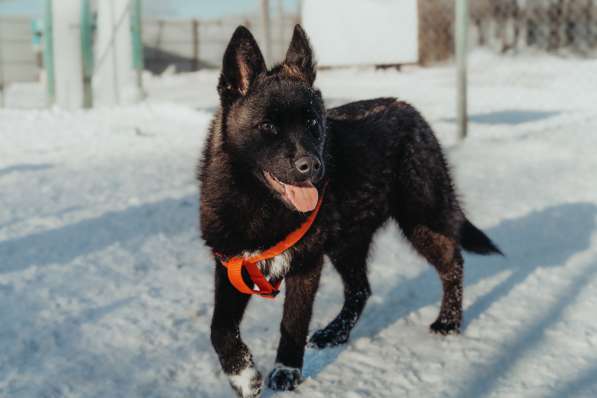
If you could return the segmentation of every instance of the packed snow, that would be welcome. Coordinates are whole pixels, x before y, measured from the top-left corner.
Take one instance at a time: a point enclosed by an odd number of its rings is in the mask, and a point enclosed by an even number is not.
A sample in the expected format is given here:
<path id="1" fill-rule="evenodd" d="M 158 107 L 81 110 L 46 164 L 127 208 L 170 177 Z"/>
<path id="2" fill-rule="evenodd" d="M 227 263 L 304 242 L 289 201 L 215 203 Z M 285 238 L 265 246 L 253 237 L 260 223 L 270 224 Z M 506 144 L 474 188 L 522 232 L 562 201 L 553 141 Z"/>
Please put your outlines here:
<path id="1" fill-rule="evenodd" d="M 429 120 L 445 146 L 463 202 L 471 219 L 500 245 L 507 257 L 465 256 L 465 319 L 462 336 L 440 337 L 427 332 L 438 310 L 442 290 L 434 270 L 415 254 L 392 223 L 379 232 L 370 259 L 370 277 L 374 293 L 347 346 L 305 353 L 304 383 L 293 393 L 274 393 L 264 388 L 263 397 L 355 398 L 374 397 L 597 397 L 597 177 L 597 86 L 597 61 L 532 55 L 498 57 L 480 51 L 473 56 L 470 69 L 471 134 L 463 144 L 456 143 L 454 67 L 407 68 L 401 72 L 352 69 L 320 72 L 317 83 L 330 105 L 376 96 L 397 96 L 416 105 Z M 7 103 L 13 106 L 0 112 L 0 397 L 20 398 L 159 397 L 231 397 L 232 391 L 211 347 L 208 334 L 212 308 L 214 262 L 198 236 L 198 193 L 194 170 L 217 100 L 215 89 L 217 72 L 203 71 L 199 73 L 146 78 L 148 99 L 140 105 L 70 112 L 58 110 L 17 109 L 39 100 L 40 87 L 29 84 L 9 87 Z M 266 375 L 274 365 L 283 297 L 274 301 L 253 299 L 240 329 L 260 371 Z M 335 316 L 342 303 L 341 281 L 330 265 L 326 264 L 310 329 L 322 327 Z"/>

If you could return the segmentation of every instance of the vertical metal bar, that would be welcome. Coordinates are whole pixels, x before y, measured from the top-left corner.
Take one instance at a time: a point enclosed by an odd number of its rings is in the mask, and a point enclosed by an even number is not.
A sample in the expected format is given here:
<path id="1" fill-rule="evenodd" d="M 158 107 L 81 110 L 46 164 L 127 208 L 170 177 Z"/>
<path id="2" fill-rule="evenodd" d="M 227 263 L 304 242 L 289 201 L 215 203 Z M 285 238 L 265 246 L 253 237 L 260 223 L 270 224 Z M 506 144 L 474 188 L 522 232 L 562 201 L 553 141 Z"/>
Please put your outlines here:
<path id="1" fill-rule="evenodd" d="M 116 18 L 115 11 L 115 7 L 114 0 L 109 0 L 110 10 L 110 16 L 111 38 L 109 46 L 109 50 L 112 55 L 111 59 L 112 63 L 112 77 L 113 81 L 112 81 L 116 105 L 121 103 L 120 88 L 118 83 L 119 79 L 118 59 L 118 55 L 116 47 L 116 36 L 118 28 Z"/>
<path id="2" fill-rule="evenodd" d="M 144 92 L 142 76 L 144 67 L 142 35 L 142 7 L 141 0 L 133 0 L 131 7 L 131 28 L 132 48 L 133 52 L 132 56 L 133 60 L 133 67 L 136 73 L 136 83 L 138 91 L 142 96 Z"/>
<path id="3" fill-rule="evenodd" d="M 80 32 L 81 38 L 82 73 L 83 81 L 83 108 L 91 108 L 93 104 L 92 79 L 93 73 L 93 19 L 90 0 L 81 0 Z"/>
<path id="4" fill-rule="evenodd" d="M 44 66 L 46 71 L 47 91 L 47 105 L 52 106 L 55 102 L 55 80 L 54 57 L 53 23 L 52 6 L 52 0 L 46 0 L 45 4 L 44 23 Z"/>
<path id="5" fill-rule="evenodd" d="M 456 0 L 456 23 L 455 27 L 456 39 L 457 78 L 457 122 L 459 138 L 462 140 L 467 136 L 468 124 L 467 101 L 467 66 L 468 44 L 469 18 L 469 0 Z"/>
<path id="6" fill-rule="evenodd" d="M 298 0 L 297 5 L 297 23 L 301 24 L 303 23 L 302 19 L 303 7 L 303 0 Z"/>
<path id="7" fill-rule="evenodd" d="M 262 50 L 263 49 L 265 61 L 269 64 L 271 61 L 272 52 L 271 33 L 271 26 L 269 4 L 269 0 L 261 0 L 261 20 L 262 24 L 263 44 Z"/>
<path id="8" fill-rule="evenodd" d="M 284 57 L 284 53 L 285 33 L 285 14 L 283 0 L 277 0 L 277 11 L 278 23 L 277 25 L 278 29 L 277 38 L 278 50 L 275 58 L 281 59 Z"/>
<path id="9" fill-rule="evenodd" d="M 595 11 L 596 3 L 593 1 L 589 1 L 587 5 L 586 16 L 587 14 L 588 21 L 586 34 L 588 38 L 588 45 L 591 50 L 597 47 L 597 30 L 594 25 L 597 25 L 597 21 L 594 16 L 597 16 L 597 12 Z"/>
<path id="10" fill-rule="evenodd" d="M 192 19 L 192 47 L 193 45 L 192 52 L 192 70 L 196 72 L 199 68 L 199 21 L 196 19 Z"/>
<path id="11" fill-rule="evenodd" d="M 3 26 L 4 25 L 0 24 L 0 108 L 4 107 L 5 101 L 5 93 L 4 76 L 4 72 L 3 47 Z"/>

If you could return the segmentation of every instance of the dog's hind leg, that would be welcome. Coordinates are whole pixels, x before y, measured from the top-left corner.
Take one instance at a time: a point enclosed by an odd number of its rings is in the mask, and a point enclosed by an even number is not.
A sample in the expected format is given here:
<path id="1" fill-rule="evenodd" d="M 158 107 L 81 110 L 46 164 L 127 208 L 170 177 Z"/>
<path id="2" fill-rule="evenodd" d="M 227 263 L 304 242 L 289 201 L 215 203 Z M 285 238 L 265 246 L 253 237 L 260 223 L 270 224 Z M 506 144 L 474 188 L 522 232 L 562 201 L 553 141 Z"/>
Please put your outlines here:
<path id="1" fill-rule="evenodd" d="M 371 291 L 367 275 L 367 267 L 366 262 L 369 248 L 372 238 L 372 234 L 367 234 L 358 242 L 346 242 L 341 249 L 329 254 L 331 260 L 334 266 L 340 274 L 344 287 L 344 304 L 339 314 L 326 327 L 315 332 L 309 340 L 309 346 L 320 349 L 335 346 L 347 342 L 351 331 L 359 319 L 368 299 L 371 294 Z"/>
<path id="2" fill-rule="evenodd" d="M 419 254 L 427 260 L 437 271 L 442 283 L 443 293 L 441 308 L 438 318 L 430 327 L 432 332 L 443 334 L 458 333 L 460 328 L 462 317 L 463 271 L 463 260 L 460 249 L 459 234 L 464 217 L 457 206 L 451 190 L 445 189 L 432 200 L 422 195 L 413 195 L 404 190 L 401 193 L 399 203 L 394 210 L 394 216 L 404 234 Z"/>
<path id="3" fill-rule="evenodd" d="M 455 240 L 443 234 L 436 232 L 425 226 L 418 224 L 407 237 L 419 253 L 430 263 L 435 267 L 441 280 L 443 289 L 443 295 L 440 312 L 435 322 L 430 325 L 431 332 L 440 334 L 459 333 L 462 320 L 463 276 L 463 259 L 458 245 Z"/>
<path id="4" fill-rule="evenodd" d="M 395 186 L 390 199 L 392 216 L 396 219 L 404 234 L 418 252 L 437 270 L 443 286 L 443 296 L 441 308 L 438 318 L 430 327 L 433 332 L 444 334 L 459 332 L 462 318 L 463 272 L 463 260 L 460 249 L 460 232 L 466 219 L 459 205 L 447 164 L 441 148 L 427 123 L 417 113 L 411 114 L 412 132 L 404 135 L 397 157 Z M 403 118 L 409 119 L 406 113 Z"/>
<path id="5" fill-rule="evenodd" d="M 230 384 L 240 398 L 254 398 L 260 396 L 262 383 L 262 377 L 255 367 L 253 361 L 252 356 L 248 348 L 241 339 L 239 326 L 249 300 L 250 296 L 239 292 L 232 286 L 226 275 L 225 268 L 217 263 L 215 275 L 215 306 L 211 326 L 211 340 L 224 372 L 228 377 Z"/>

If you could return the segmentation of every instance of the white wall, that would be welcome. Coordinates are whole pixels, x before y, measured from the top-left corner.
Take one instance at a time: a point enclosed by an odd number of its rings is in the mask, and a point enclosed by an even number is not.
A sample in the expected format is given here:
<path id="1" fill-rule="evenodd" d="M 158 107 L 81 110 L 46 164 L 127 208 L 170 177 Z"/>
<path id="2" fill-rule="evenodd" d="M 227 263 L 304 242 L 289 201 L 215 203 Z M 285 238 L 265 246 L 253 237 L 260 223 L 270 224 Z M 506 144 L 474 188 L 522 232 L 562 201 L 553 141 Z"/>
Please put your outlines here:
<path id="1" fill-rule="evenodd" d="M 303 7 L 302 11 L 303 25 L 311 40 L 319 65 L 328 66 L 395 64 L 414 63 L 418 61 L 418 21 L 416 0 L 303 0 Z"/>

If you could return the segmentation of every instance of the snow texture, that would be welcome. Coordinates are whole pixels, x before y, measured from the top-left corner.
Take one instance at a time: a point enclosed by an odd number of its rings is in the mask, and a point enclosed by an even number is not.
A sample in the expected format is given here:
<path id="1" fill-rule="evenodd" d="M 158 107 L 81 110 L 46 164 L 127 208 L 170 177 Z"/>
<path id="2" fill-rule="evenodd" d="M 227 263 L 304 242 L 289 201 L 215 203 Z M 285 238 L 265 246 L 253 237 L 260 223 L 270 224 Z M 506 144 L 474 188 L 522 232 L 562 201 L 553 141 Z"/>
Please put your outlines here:
<path id="1" fill-rule="evenodd" d="M 414 253 L 391 223 L 379 232 L 369 261 L 373 294 L 347 345 L 335 349 L 307 350 L 303 372 L 306 381 L 293 393 L 274 393 L 264 387 L 263 397 L 570 397 L 597 397 L 597 179 L 597 111 L 597 62 L 539 56 L 498 57 L 476 52 L 471 65 L 471 135 L 464 144 L 455 145 L 454 104 L 454 69 L 448 65 L 428 69 L 410 68 L 401 73 L 360 69 L 321 72 L 317 81 L 331 106 L 356 98 L 394 94 L 413 103 L 427 116 L 444 144 L 469 217 L 499 244 L 508 257 L 465 256 L 464 333 L 443 338 L 427 331 L 437 313 L 442 290 L 436 272 Z M 216 104 L 216 71 L 148 79 L 149 99 L 141 105 L 80 111 L 1 109 L 0 119 L 0 398 L 231 397 L 232 390 L 210 345 L 209 328 L 212 309 L 214 261 L 198 237 L 197 192 L 194 175 L 197 158 Z M 284 294 L 274 301 L 253 299 L 240 330 L 261 373 L 267 375 L 274 364 Z M 321 328 L 335 316 L 342 303 L 341 280 L 326 262 L 310 330 Z M 9 90 L 13 103 L 26 100 L 36 87 L 14 85 Z"/>

